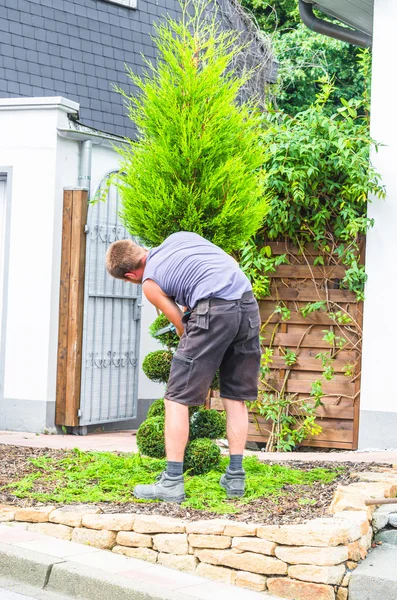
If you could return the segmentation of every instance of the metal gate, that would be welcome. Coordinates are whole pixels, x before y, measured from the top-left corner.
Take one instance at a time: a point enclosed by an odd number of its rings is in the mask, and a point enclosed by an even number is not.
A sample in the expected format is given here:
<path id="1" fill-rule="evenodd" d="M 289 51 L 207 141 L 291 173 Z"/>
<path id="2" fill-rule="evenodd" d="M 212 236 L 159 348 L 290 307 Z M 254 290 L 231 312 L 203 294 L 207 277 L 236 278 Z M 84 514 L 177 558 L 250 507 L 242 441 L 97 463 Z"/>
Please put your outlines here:
<path id="1" fill-rule="evenodd" d="M 136 418 L 141 304 L 141 286 L 114 279 L 106 272 L 105 257 L 107 249 L 112 242 L 122 239 L 132 239 L 119 218 L 120 200 L 116 185 L 111 185 L 106 196 L 106 202 L 101 201 L 89 206 L 86 230 L 87 235 L 82 356 L 81 395 L 79 415 L 79 425 L 84 426 Z M 100 187 L 100 193 L 105 189 L 106 183 L 104 179 Z"/>

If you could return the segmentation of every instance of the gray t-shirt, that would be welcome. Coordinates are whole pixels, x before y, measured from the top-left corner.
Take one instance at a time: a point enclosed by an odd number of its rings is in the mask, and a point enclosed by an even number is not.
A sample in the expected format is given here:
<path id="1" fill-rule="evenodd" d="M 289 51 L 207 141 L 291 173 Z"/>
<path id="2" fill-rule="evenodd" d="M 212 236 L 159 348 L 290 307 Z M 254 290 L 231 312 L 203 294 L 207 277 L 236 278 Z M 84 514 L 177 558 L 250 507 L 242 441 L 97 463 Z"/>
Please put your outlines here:
<path id="1" fill-rule="evenodd" d="M 251 291 L 251 284 L 232 257 L 225 253 L 222 249 L 208 241 L 199 235 L 191 232 L 179 232 L 171 235 L 159 246 L 154 248 L 149 252 L 142 280 L 150 279 L 155 281 L 166 295 L 174 299 L 177 304 L 193 309 L 199 300 L 214 297 L 227 300 L 240 299 L 244 292 Z"/>

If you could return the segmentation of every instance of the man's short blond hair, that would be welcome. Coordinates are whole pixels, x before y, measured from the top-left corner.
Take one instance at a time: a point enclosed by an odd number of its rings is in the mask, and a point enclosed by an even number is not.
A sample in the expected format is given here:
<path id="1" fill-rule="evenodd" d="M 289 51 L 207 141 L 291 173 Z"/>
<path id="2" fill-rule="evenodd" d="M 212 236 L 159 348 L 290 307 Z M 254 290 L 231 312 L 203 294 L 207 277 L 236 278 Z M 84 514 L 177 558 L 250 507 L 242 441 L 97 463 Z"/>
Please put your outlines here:
<path id="1" fill-rule="evenodd" d="M 110 275 L 118 279 L 125 279 L 126 274 L 134 271 L 140 267 L 142 259 L 145 255 L 145 249 L 129 239 L 114 242 L 109 248 L 106 255 L 106 267 Z"/>

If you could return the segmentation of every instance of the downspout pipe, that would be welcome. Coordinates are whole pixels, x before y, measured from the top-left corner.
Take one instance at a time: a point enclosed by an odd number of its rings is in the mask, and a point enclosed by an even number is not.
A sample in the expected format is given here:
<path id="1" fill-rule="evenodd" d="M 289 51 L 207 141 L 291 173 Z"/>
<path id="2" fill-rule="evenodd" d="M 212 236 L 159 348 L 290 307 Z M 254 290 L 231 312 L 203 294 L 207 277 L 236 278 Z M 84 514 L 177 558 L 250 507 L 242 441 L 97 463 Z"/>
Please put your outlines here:
<path id="1" fill-rule="evenodd" d="M 78 179 L 79 183 L 79 187 L 86 188 L 88 189 L 88 196 L 90 196 L 91 180 L 91 174 L 92 152 L 92 140 L 87 140 L 82 142 L 81 143 L 80 153 L 79 170 L 79 175 Z"/>
<path id="2" fill-rule="evenodd" d="M 299 9 L 301 19 L 306 26 L 313 31 L 354 45 L 359 47 L 368 48 L 372 46 L 372 37 L 367 34 L 356 29 L 349 29 L 316 17 L 313 11 L 313 4 L 307 2 L 303 0 L 299 0 Z"/>

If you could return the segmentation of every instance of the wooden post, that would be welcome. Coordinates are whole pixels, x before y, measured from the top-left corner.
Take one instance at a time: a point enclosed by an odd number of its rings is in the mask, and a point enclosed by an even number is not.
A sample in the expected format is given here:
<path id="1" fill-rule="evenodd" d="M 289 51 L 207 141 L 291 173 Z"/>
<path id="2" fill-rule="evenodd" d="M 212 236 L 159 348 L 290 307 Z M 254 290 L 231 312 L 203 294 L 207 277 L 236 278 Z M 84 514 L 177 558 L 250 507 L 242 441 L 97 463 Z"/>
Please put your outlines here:
<path id="1" fill-rule="evenodd" d="M 86 235 L 84 229 L 87 220 L 88 200 L 88 193 L 87 189 L 64 189 L 64 195 L 60 291 L 57 381 L 55 424 L 75 427 L 79 424 L 78 413 L 80 405 L 81 368 L 84 296 Z"/>

